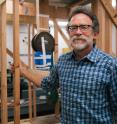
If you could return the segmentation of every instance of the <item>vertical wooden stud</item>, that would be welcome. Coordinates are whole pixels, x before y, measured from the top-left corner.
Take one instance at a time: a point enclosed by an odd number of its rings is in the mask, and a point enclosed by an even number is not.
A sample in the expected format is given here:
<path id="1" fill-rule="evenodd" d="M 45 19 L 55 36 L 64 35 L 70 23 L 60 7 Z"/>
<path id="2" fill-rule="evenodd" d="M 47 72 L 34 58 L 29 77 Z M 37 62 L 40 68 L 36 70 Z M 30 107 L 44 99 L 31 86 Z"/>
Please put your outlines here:
<path id="1" fill-rule="evenodd" d="M 36 0 L 36 19 L 37 33 L 41 32 L 40 31 L 40 24 L 39 11 L 39 0 Z M 37 112 L 36 107 L 36 99 L 35 86 L 33 86 L 33 107 L 34 117 L 36 117 L 36 110 Z M 34 55 L 34 50 L 33 53 Z M 34 65 L 34 63 L 32 64 Z M 34 29 L 34 28 L 33 27 L 33 29 Z M 33 31 L 33 33 L 34 33 L 34 32 Z M 34 34 L 33 35 L 34 37 Z M 35 66 L 33 66 L 33 67 L 34 67 Z"/>
<path id="2" fill-rule="evenodd" d="M 32 123 L 32 93 L 31 82 L 28 82 L 28 90 L 29 104 L 29 118 Z M 30 31 L 31 33 L 30 29 L 31 27 L 29 23 L 28 28 L 28 65 L 30 69 L 31 67 L 31 51 L 30 38 Z"/>
<path id="3" fill-rule="evenodd" d="M 39 0 L 36 0 L 36 20 L 37 30 L 38 34 L 40 31 L 39 26 L 40 28 L 40 24 L 39 13 Z"/>
<path id="4" fill-rule="evenodd" d="M 54 31 L 55 43 L 55 47 L 54 60 L 56 63 L 58 60 L 58 31 L 57 24 L 57 20 L 53 19 L 54 25 Z M 60 109 L 59 101 L 59 99 L 55 104 L 55 116 L 58 117 L 60 113 L 60 112 L 59 109 L 60 111 L 59 107 Z"/>
<path id="5" fill-rule="evenodd" d="M 116 28 L 116 57 L 117 55 L 117 26 Z M 117 0 L 116 1 L 116 9 L 115 7 L 117 13 Z M 117 17 L 116 16 L 116 18 L 117 18 Z"/>
<path id="6" fill-rule="evenodd" d="M 13 45 L 14 65 L 15 68 L 14 73 L 14 124 L 20 124 L 20 72 L 19 68 L 20 64 L 19 49 L 19 0 L 13 0 Z"/>
<path id="7" fill-rule="evenodd" d="M 0 55 L 1 66 L 0 64 L 1 68 L 1 73 L 0 78 L 1 76 L 1 82 L 0 80 L 1 84 L 1 124 L 6 124 L 8 123 L 8 119 L 7 104 L 7 71 L 6 64 L 7 66 L 6 61 L 7 61 L 6 50 L 6 1 L 4 2 L 0 5 L 0 53 L 1 57 Z"/>
<path id="8" fill-rule="evenodd" d="M 32 94 L 33 98 L 33 116 L 36 117 L 37 110 L 36 103 L 36 90 L 35 92 L 36 87 L 37 86 L 33 85 L 33 90 Z M 32 32 L 32 36 L 34 36 L 34 32 L 35 26 L 33 24 Z M 34 61 L 32 61 L 32 62 L 33 67 L 31 68 L 35 68 L 34 65 Z M 32 55 L 32 60 L 34 60 L 34 56 L 33 57 Z M 34 51 L 32 51 L 32 54 L 34 55 Z"/>
<path id="9" fill-rule="evenodd" d="M 54 61 L 57 62 L 58 58 L 58 31 L 57 24 L 57 20 L 53 19 L 54 25 L 54 31 L 55 43 L 55 48 L 54 57 Z"/>
<path id="10" fill-rule="evenodd" d="M 106 41 L 105 50 L 106 52 L 111 54 L 112 52 L 112 23 L 111 19 L 110 19 L 108 14 L 104 8 L 103 6 L 103 8 L 105 11 L 105 26 L 106 24 L 105 31 L 105 41 L 106 39 L 105 43 Z M 112 0 L 110 0 L 110 4 L 112 4 Z"/>
<path id="11" fill-rule="evenodd" d="M 92 8 L 93 10 L 97 16 L 99 20 L 100 28 L 99 36 L 97 40 L 96 41 L 96 45 L 100 48 L 104 50 L 105 48 L 105 12 L 101 4 L 100 0 L 96 0 L 92 2 Z"/>

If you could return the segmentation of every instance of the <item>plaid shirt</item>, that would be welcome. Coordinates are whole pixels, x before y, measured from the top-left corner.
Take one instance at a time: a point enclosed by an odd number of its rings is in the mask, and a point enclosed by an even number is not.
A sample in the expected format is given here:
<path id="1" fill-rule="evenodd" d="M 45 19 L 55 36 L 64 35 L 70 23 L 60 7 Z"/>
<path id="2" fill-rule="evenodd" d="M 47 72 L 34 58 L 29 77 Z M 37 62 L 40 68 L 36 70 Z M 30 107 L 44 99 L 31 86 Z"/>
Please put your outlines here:
<path id="1" fill-rule="evenodd" d="M 81 60 L 80 61 L 76 60 L 74 55 L 73 52 L 68 53 L 61 56 L 59 59 L 58 63 L 53 68 L 50 72 L 49 76 L 43 79 L 42 83 L 42 87 L 48 89 L 54 89 L 60 87 L 61 97 L 61 123 L 64 124 L 112 124 L 114 119 L 115 123 L 116 124 L 117 124 L 117 60 L 114 58 L 108 55 L 95 47 L 94 47 L 90 53 Z"/>

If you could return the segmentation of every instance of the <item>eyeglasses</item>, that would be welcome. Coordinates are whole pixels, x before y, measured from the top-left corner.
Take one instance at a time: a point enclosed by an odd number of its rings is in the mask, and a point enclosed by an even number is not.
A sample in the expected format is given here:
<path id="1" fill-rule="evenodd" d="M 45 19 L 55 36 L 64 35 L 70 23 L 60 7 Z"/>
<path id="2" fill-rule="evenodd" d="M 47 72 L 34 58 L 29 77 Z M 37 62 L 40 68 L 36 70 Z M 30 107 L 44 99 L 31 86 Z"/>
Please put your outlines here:
<path id="1" fill-rule="evenodd" d="M 70 32 L 76 32 L 78 29 L 79 27 L 80 31 L 85 32 L 89 30 L 90 28 L 94 28 L 93 27 L 92 25 L 78 25 L 80 26 L 76 25 L 70 25 L 72 26 L 68 26 L 69 33 Z"/>

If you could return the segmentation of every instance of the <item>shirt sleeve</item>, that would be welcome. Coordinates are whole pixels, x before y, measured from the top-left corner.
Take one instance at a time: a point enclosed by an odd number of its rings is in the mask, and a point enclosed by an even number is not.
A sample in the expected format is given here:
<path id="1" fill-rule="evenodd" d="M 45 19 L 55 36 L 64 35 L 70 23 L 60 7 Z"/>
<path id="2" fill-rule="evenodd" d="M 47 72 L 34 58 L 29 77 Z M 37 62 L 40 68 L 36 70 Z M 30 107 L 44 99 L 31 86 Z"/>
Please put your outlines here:
<path id="1" fill-rule="evenodd" d="M 54 88 L 54 90 L 57 89 L 58 89 L 59 85 L 59 81 L 57 69 L 57 65 L 55 65 L 50 69 L 50 73 L 48 77 L 46 77 L 42 80 L 41 87 L 46 90 L 53 90 Z"/>
<path id="2" fill-rule="evenodd" d="M 115 124 L 117 124 L 117 59 L 113 67 L 113 71 L 111 71 L 111 80 L 110 84 L 111 82 L 111 87 L 110 91 L 111 95 L 111 99 L 112 101 L 111 102 L 113 114 L 113 118 L 115 122 Z"/>

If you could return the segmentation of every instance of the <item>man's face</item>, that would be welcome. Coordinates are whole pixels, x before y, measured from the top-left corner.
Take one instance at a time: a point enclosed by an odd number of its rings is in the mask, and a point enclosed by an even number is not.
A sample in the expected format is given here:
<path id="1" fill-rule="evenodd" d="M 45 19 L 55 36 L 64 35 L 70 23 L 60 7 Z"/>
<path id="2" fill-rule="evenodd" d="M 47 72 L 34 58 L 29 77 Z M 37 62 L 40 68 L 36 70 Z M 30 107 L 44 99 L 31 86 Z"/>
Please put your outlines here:
<path id="1" fill-rule="evenodd" d="M 87 49 L 91 50 L 93 45 L 93 40 L 96 36 L 94 32 L 93 31 L 93 26 L 92 21 L 89 16 L 85 15 L 86 14 L 79 13 L 72 17 L 69 25 L 68 31 L 70 38 L 70 43 L 71 47 L 75 50 L 80 51 Z"/>

